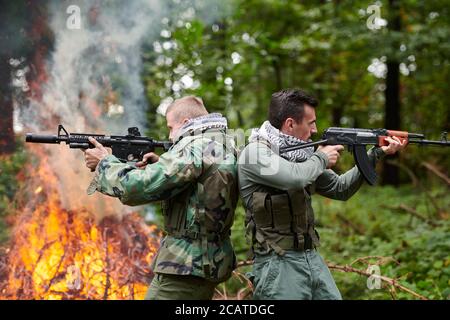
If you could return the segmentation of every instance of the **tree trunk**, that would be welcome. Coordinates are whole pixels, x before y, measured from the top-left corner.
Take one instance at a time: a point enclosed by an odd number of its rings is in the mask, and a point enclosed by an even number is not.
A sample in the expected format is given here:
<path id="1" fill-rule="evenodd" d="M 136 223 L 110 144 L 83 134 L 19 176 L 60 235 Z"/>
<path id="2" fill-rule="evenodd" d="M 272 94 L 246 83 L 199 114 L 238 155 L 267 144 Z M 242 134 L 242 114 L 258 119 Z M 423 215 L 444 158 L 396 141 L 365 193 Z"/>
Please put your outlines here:
<path id="1" fill-rule="evenodd" d="M 277 57 L 277 58 L 273 60 L 272 64 L 275 78 L 275 83 L 276 87 L 275 91 L 280 91 L 283 87 L 282 77 L 281 62 L 280 64 L 281 57 Z"/>
<path id="2" fill-rule="evenodd" d="M 401 116 L 400 93 L 400 85 L 399 62 L 396 58 L 388 57 L 387 66 L 386 88 L 385 93 L 385 128 L 393 130 L 397 130 L 401 129 Z M 397 158 L 398 154 L 386 158 L 383 162 L 383 167 L 382 184 L 397 185 L 399 184 L 399 167 L 391 165 L 387 162 L 390 159 Z M 397 32 L 401 30 L 401 25 L 399 8 L 399 4 L 397 0 L 389 0 L 390 18 L 389 24 L 392 31 Z M 397 44 L 394 44 L 395 50 L 399 50 Z"/>
<path id="3" fill-rule="evenodd" d="M 340 127 L 340 123 L 342 116 L 343 112 L 343 108 L 341 107 L 336 107 L 332 109 L 332 125 L 336 127 Z"/>
<path id="4" fill-rule="evenodd" d="M 15 140 L 13 128 L 13 105 L 12 101 L 11 80 L 10 76 L 11 70 L 8 57 L 4 55 L 0 57 L 0 155 L 9 154 L 15 151 Z"/>

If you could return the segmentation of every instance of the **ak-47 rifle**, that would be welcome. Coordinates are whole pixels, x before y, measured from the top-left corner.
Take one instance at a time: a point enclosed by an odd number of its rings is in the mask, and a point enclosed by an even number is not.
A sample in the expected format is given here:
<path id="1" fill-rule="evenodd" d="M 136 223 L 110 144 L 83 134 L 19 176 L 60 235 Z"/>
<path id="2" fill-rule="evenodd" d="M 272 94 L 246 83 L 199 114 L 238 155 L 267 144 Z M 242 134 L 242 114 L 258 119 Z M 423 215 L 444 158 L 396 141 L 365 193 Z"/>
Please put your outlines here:
<path id="1" fill-rule="evenodd" d="M 158 141 L 141 135 L 137 127 L 128 128 L 128 134 L 124 136 L 111 136 L 95 134 L 79 133 L 68 133 L 62 125 L 59 125 L 57 135 L 48 135 L 34 134 L 30 133 L 26 134 L 26 142 L 56 144 L 63 142 L 71 148 L 78 149 L 83 149 L 94 148 L 95 146 L 89 142 L 88 138 L 91 137 L 95 139 L 104 146 L 112 148 L 112 154 L 118 158 L 122 162 L 132 162 L 141 161 L 146 153 L 152 152 L 157 148 L 163 148 L 166 152 L 173 143 L 166 141 Z"/>
<path id="2" fill-rule="evenodd" d="M 321 140 L 279 149 L 281 153 L 318 145 L 342 145 L 347 146 L 349 151 L 353 153 L 355 161 L 359 170 L 365 179 L 370 185 L 374 185 L 377 180 L 377 175 L 375 170 L 371 165 L 365 149 L 367 145 L 382 146 L 386 146 L 389 144 L 385 138 L 395 136 L 399 138 L 402 142 L 406 140 L 408 144 L 430 145 L 441 146 L 450 146 L 450 141 L 447 140 L 447 132 L 442 133 L 441 141 L 425 140 L 425 134 L 411 133 L 403 131 L 396 131 L 384 129 L 369 129 L 351 128 L 329 127 L 324 133 Z"/>

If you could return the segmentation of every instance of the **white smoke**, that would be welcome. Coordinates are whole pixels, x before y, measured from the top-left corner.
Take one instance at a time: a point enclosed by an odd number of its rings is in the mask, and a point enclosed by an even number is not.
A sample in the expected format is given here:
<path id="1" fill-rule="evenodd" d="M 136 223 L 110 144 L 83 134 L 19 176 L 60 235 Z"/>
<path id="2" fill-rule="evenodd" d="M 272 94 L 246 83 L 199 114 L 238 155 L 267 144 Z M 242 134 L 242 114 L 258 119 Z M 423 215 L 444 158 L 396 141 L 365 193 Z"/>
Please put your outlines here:
<path id="1" fill-rule="evenodd" d="M 71 129 L 79 131 L 94 128 L 125 133 L 127 126 L 144 126 L 146 103 L 144 97 L 144 91 L 140 75 L 142 65 L 140 47 L 145 37 L 152 36 L 151 27 L 157 28 L 162 12 L 158 0 L 135 0 L 131 1 L 70 1 L 70 5 L 80 7 L 81 29 L 69 29 L 67 25 L 70 15 L 66 13 L 69 2 L 53 2 L 50 10 L 52 14 L 51 27 L 55 34 L 55 49 L 52 59 L 51 80 L 46 87 L 44 98 L 44 104 L 52 109 L 51 113 L 60 115 L 63 123 L 70 124 Z M 101 110 L 92 110 L 94 103 Z M 109 109 L 114 109 L 120 112 L 113 112 Z"/>
<path id="2" fill-rule="evenodd" d="M 54 34 L 54 48 L 47 64 L 48 81 L 40 86 L 43 91 L 42 101 L 30 99 L 28 105 L 21 109 L 20 116 L 21 121 L 29 132 L 55 134 L 59 123 L 64 125 L 69 132 L 80 132 L 110 134 L 126 134 L 127 127 L 136 126 L 145 133 L 145 113 L 147 106 L 141 76 L 142 67 L 141 48 L 144 41 L 150 43 L 160 35 L 162 19 L 173 19 L 175 23 L 196 17 L 203 19 L 205 23 L 211 23 L 216 19 L 227 13 L 225 2 L 201 0 L 197 1 L 166 0 L 86 1 L 76 0 L 64 1 L 54 0 L 49 3 L 49 24 Z M 68 209 L 88 208 L 92 211 L 103 212 L 105 208 L 99 208 L 99 204 L 105 202 L 105 197 L 98 195 L 88 197 L 85 192 L 93 175 L 84 167 L 83 154 L 64 145 L 58 146 L 46 146 L 50 156 L 49 160 L 59 178 L 61 199 L 64 207 Z M 78 13 L 68 10 L 69 7 L 79 9 Z"/>

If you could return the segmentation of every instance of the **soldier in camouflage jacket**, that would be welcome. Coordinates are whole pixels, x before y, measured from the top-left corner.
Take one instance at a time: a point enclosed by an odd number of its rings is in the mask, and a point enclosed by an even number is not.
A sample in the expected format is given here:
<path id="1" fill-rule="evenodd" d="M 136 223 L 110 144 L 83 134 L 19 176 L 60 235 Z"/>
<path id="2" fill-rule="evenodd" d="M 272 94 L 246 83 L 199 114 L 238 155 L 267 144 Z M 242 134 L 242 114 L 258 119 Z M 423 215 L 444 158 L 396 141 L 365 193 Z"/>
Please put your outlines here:
<path id="1" fill-rule="evenodd" d="M 91 138 L 91 142 L 97 147 L 86 151 L 86 165 L 90 168 L 95 168 L 95 176 L 87 193 L 98 191 L 107 195 L 119 198 L 122 203 L 129 205 L 138 205 L 156 201 L 163 201 L 164 228 L 167 235 L 161 242 L 160 248 L 153 262 L 154 278 L 147 293 L 146 299 L 212 299 L 215 285 L 229 278 L 235 266 L 236 261 L 230 238 L 230 230 L 233 222 L 238 193 L 236 166 L 237 158 L 233 139 L 226 134 L 227 124 L 226 119 L 219 114 L 208 114 L 200 99 L 189 96 L 175 101 L 167 110 L 166 117 L 171 139 L 174 143 L 170 150 L 159 157 L 152 152 L 144 156 L 144 161 L 135 165 L 121 163 L 117 158 L 109 154 L 101 144 Z"/>

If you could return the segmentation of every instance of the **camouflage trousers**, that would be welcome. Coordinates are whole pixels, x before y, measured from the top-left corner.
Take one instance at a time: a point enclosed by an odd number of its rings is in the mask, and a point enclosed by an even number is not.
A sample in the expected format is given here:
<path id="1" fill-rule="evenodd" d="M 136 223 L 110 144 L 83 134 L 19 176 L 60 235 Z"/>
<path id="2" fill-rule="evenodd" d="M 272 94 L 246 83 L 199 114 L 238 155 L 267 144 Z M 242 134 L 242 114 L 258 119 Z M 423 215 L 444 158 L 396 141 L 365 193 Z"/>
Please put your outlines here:
<path id="1" fill-rule="evenodd" d="M 320 255 L 316 250 L 308 250 L 304 251 L 287 251 L 283 257 L 273 253 L 266 255 L 256 255 L 255 262 L 253 268 L 253 276 L 254 292 L 253 299 L 258 300 L 343 300 L 341 295 L 326 264 Z"/>
<path id="2" fill-rule="evenodd" d="M 145 300 L 211 300 L 214 294 L 215 286 L 219 283 L 212 282 L 200 277 L 188 275 L 177 275 L 156 273 L 146 294 Z"/>

